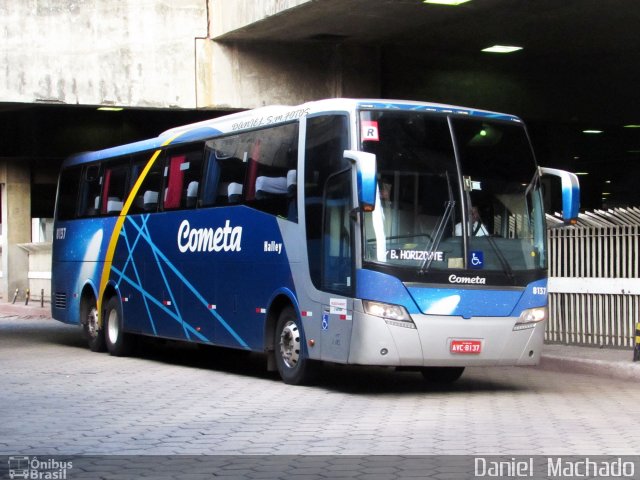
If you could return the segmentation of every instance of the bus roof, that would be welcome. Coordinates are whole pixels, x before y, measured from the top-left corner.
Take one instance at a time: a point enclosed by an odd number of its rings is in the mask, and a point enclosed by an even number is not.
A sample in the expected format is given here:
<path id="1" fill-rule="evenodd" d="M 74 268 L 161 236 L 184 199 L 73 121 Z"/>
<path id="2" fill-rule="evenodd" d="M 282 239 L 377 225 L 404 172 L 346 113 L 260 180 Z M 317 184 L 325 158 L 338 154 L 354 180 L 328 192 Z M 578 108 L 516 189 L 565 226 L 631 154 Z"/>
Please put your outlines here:
<path id="1" fill-rule="evenodd" d="M 322 112 L 354 111 L 360 109 L 429 112 L 470 116 L 522 123 L 517 116 L 485 110 L 435 103 L 401 100 L 371 99 L 351 99 L 337 98 L 309 102 L 296 106 L 279 105 L 256 108 L 170 129 L 161 133 L 158 137 L 96 151 L 80 153 L 72 156 L 66 160 L 64 166 L 78 165 L 141 152 L 159 149 L 170 143 L 175 145 L 204 140 L 222 134 L 254 129 L 297 120 L 305 116 Z"/>

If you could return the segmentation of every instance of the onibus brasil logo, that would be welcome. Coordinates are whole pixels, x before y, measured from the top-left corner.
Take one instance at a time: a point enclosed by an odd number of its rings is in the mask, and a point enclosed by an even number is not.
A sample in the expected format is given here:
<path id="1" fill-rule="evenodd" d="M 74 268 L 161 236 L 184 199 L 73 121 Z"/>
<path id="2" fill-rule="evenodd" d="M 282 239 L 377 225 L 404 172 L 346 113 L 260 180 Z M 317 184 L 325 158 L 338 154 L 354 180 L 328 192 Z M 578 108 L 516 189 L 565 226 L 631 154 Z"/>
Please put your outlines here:
<path id="1" fill-rule="evenodd" d="M 63 480 L 67 479 L 67 471 L 73 468 L 72 461 L 61 461 L 49 458 L 45 460 L 41 460 L 36 457 L 20 456 L 10 456 L 8 459 L 9 475 L 9 479 L 58 480 Z"/>

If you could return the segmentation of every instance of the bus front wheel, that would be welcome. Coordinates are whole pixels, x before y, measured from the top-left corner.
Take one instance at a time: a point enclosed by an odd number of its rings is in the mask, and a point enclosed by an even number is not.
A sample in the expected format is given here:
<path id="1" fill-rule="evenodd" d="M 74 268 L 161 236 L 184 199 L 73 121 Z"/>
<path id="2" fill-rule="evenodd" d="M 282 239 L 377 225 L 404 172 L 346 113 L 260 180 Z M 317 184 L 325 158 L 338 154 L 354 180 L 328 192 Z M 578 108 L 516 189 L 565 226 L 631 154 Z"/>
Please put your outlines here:
<path id="1" fill-rule="evenodd" d="M 98 320 L 98 311 L 96 303 L 94 299 L 90 300 L 83 309 L 83 318 L 82 325 L 84 336 L 87 341 L 89 349 L 94 352 L 104 352 L 106 348 L 105 343 L 104 329 L 99 327 Z"/>
<path id="2" fill-rule="evenodd" d="M 112 296 L 108 301 L 105 307 L 104 328 L 104 337 L 107 349 L 112 356 L 125 356 L 132 352 L 132 340 L 131 336 L 125 333 L 121 305 L 116 296 Z"/>
<path id="3" fill-rule="evenodd" d="M 307 358 L 304 346 L 304 336 L 299 319 L 295 311 L 292 307 L 286 307 L 281 313 L 276 324 L 275 339 L 275 353 L 277 368 L 280 375 L 283 381 L 288 384 L 297 385 L 307 384 L 312 380 L 315 367 L 312 361 Z"/>
<path id="4" fill-rule="evenodd" d="M 425 380 L 430 382 L 444 384 L 452 383 L 458 380 L 462 375 L 466 367 L 423 367 L 421 372 Z"/>

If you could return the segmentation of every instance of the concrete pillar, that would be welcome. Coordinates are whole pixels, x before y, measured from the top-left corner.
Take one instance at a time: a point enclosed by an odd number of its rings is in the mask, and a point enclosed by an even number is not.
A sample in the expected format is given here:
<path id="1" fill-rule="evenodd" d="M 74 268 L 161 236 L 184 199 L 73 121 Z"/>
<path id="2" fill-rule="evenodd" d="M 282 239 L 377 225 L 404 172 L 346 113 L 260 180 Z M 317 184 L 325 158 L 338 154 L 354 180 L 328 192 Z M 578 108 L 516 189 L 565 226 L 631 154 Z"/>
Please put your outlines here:
<path id="1" fill-rule="evenodd" d="M 20 290 L 20 298 L 24 298 L 24 294 L 28 286 L 28 253 L 17 244 L 31 242 L 31 222 L 30 165 L 23 161 L 6 161 L 0 162 L 0 176 L 2 215 L 2 269 L 3 273 L 1 291 L 4 301 L 12 301 L 16 288 Z"/>

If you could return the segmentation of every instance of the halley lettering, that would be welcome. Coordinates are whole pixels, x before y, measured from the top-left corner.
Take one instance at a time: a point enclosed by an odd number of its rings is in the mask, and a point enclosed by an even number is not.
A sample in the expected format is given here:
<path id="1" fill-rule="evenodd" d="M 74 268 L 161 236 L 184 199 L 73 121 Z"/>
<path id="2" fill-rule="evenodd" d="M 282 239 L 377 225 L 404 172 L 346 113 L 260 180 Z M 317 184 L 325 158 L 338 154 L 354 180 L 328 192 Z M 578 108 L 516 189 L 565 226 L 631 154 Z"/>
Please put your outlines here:
<path id="1" fill-rule="evenodd" d="M 193 252 L 199 252 L 241 251 L 242 226 L 230 227 L 230 220 L 226 220 L 224 227 L 218 227 L 217 229 L 207 228 L 192 229 L 188 220 L 183 220 L 178 230 L 177 242 L 180 252 L 185 253 L 188 251 Z"/>
<path id="2" fill-rule="evenodd" d="M 474 277 L 459 277 L 452 273 L 448 278 L 450 283 L 465 284 L 486 284 L 486 278 L 478 276 Z"/>

